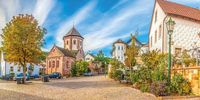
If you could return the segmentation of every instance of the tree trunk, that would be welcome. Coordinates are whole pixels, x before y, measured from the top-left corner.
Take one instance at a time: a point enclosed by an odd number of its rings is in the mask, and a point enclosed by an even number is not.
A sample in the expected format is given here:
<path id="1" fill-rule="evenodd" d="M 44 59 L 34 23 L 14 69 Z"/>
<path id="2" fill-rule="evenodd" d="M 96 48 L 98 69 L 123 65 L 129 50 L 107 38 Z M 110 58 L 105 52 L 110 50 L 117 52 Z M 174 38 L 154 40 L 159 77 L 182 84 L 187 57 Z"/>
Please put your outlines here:
<path id="1" fill-rule="evenodd" d="M 23 78 L 24 78 L 23 82 L 25 83 L 26 79 L 26 73 L 27 69 L 26 64 L 23 66 Z"/>

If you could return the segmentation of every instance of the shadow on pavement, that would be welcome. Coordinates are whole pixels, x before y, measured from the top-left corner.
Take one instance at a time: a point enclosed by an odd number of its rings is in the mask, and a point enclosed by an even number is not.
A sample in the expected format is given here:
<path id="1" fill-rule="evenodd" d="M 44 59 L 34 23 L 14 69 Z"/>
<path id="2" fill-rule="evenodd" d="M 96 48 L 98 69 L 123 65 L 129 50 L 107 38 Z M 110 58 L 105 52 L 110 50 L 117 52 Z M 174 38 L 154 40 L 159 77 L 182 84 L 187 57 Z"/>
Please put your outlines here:
<path id="1" fill-rule="evenodd" d="M 79 81 L 75 82 L 52 82 L 44 84 L 47 85 L 58 87 L 67 88 L 73 89 L 88 88 L 100 88 L 115 87 L 120 87 L 120 85 L 109 82 L 103 81 L 97 81 L 99 82 L 93 81 Z"/>
<path id="2" fill-rule="evenodd" d="M 51 99 L 47 99 L 40 97 L 32 95 L 22 93 L 8 90 L 0 89 L 0 100 L 49 100 Z"/>

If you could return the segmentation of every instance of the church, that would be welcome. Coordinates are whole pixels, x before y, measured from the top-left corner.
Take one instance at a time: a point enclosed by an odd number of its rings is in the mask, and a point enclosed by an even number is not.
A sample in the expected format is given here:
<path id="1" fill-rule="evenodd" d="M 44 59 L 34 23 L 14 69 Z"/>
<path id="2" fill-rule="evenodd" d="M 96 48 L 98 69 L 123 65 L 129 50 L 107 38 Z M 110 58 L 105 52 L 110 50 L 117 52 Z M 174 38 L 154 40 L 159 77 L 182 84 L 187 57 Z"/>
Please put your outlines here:
<path id="1" fill-rule="evenodd" d="M 65 48 L 54 45 L 48 54 L 46 60 L 46 74 L 50 74 L 54 72 L 59 72 L 63 75 L 65 76 L 70 74 L 70 71 L 72 66 L 75 61 L 84 60 L 83 42 L 84 38 L 81 35 L 76 29 L 74 26 L 73 26 L 67 34 L 63 37 L 64 47 Z"/>

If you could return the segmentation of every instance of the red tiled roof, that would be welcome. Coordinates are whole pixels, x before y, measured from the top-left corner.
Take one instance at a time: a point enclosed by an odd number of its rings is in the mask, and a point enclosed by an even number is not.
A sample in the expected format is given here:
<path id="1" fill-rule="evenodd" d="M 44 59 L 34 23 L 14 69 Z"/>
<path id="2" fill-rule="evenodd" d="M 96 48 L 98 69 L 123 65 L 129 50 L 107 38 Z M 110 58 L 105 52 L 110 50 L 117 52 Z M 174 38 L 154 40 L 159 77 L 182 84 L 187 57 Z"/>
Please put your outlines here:
<path id="1" fill-rule="evenodd" d="M 161 7 L 165 13 L 176 15 L 185 17 L 200 21 L 200 10 L 198 9 L 197 9 L 190 7 L 179 4 L 172 2 L 164 0 L 157 0 L 158 3 Z"/>

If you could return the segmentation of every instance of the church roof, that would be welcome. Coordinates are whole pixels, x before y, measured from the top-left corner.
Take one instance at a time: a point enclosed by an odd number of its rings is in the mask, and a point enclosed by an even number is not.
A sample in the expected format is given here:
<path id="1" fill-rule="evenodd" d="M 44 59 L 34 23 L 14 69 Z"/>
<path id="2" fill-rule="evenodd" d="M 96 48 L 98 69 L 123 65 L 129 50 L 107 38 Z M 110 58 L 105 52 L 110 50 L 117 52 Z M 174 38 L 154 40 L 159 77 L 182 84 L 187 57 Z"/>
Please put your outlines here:
<path id="1" fill-rule="evenodd" d="M 55 45 L 56 48 L 62 52 L 65 56 L 74 57 L 76 56 L 74 53 L 66 49 L 59 47 Z"/>
<path id="2" fill-rule="evenodd" d="M 83 38 L 81 35 L 74 26 L 70 29 L 70 31 L 64 36 L 78 36 L 82 38 Z"/>
<path id="3" fill-rule="evenodd" d="M 156 0 L 165 13 L 176 15 L 189 18 L 191 19 L 200 21 L 200 10 L 198 9 L 197 9 L 190 7 L 179 4 L 172 2 L 164 0 Z"/>

